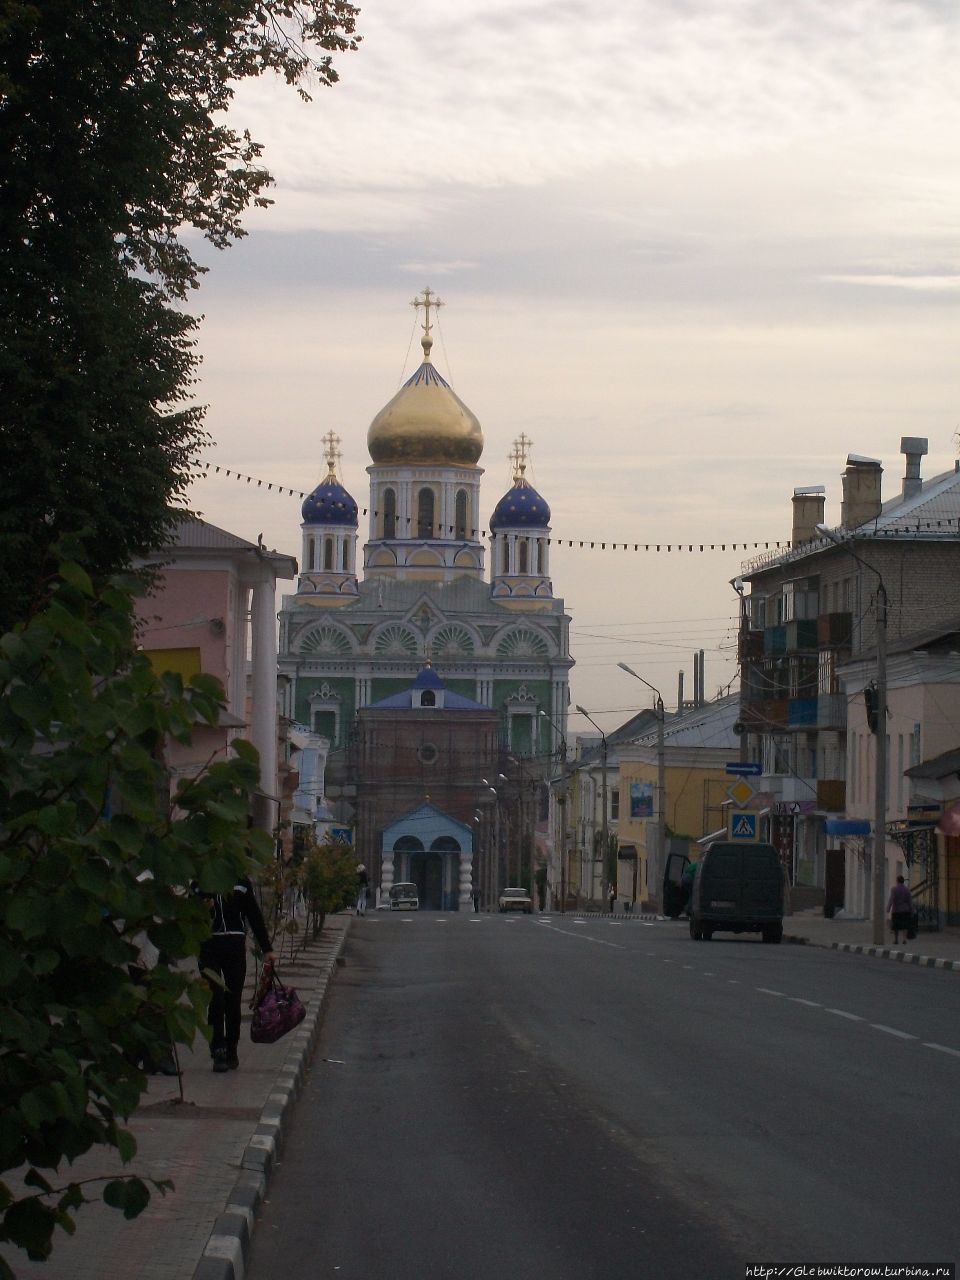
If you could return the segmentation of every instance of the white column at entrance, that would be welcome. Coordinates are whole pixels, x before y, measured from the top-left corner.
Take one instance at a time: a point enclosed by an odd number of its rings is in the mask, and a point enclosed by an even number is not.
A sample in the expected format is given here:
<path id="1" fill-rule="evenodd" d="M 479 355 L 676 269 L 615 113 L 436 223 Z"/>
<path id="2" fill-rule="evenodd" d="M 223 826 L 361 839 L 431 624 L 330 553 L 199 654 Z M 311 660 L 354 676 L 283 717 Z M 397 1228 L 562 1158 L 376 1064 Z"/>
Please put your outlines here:
<path id="1" fill-rule="evenodd" d="M 251 631 L 252 637 L 251 738 L 260 755 L 260 791 L 269 799 L 257 805 L 254 820 L 257 827 L 268 832 L 273 829 L 278 819 L 277 792 L 277 668 L 275 583 L 270 574 L 253 584 L 251 610 Z"/>
<path id="2" fill-rule="evenodd" d="M 459 904 L 461 910 L 472 910 L 472 869 L 473 855 L 471 851 L 461 851 L 459 857 Z"/>
<path id="3" fill-rule="evenodd" d="M 394 882 L 394 856 L 393 849 L 384 848 L 382 852 L 381 869 L 381 901 L 389 901 L 390 890 Z"/>

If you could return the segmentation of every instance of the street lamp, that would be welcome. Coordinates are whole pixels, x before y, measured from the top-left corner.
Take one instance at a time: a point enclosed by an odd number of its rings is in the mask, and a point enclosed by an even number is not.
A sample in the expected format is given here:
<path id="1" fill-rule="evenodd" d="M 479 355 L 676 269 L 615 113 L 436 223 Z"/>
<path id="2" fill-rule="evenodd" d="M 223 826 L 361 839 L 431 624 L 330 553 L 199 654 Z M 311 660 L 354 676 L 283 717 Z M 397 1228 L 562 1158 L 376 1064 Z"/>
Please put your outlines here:
<path id="1" fill-rule="evenodd" d="M 566 823 L 566 766 L 567 746 L 565 738 L 558 725 L 541 709 L 538 714 L 547 720 L 559 736 L 559 744 L 557 750 L 558 763 L 560 767 L 560 784 L 557 794 L 557 803 L 560 809 L 560 913 L 565 914 L 567 891 Z"/>
<path id="2" fill-rule="evenodd" d="M 876 575 L 877 581 L 876 606 L 876 634 L 877 648 L 875 724 L 871 726 L 876 738 L 876 762 L 874 804 L 874 829 L 872 883 L 872 923 L 873 943 L 880 947 L 884 944 L 885 905 L 884 901 L 886 850 L 887 766 L 887 673 L 886 669 L 887 593 L 880 571 L 860 557 L 853 548 L 849 539 L 844 539 L 823 524 L 817 524 L 816 529 L 824 538 L 847 551 L 856 562 Z"/>
<path id="3" fill-rule="evenodd" d="M 656 915 L 663 915 L 663 895 L 662 879 L 665 865 L 666 849 L 666 803 L 664 731 L 665 713 L 663 699 L 658 690 L 626 664 L 619 661 L 618 667 L 638 680 L 656 694 L 658 795 L 656 855 L 653 864 L 653 898 Z"/>
<path id="4" fill-rule="evenodd" d="M 608 759 L 607 740 L 605 734 L 582 706 L 577 705 L 576 710 L 588 720 L 597 730 L 600 734 L 601 740 L 601 800 L 602 808 L 601 831 L 601 866 L 602 872 L 601 885 L 602 899 L 603 903 L 609 903 L 608 844 L 607 757 Z"/>

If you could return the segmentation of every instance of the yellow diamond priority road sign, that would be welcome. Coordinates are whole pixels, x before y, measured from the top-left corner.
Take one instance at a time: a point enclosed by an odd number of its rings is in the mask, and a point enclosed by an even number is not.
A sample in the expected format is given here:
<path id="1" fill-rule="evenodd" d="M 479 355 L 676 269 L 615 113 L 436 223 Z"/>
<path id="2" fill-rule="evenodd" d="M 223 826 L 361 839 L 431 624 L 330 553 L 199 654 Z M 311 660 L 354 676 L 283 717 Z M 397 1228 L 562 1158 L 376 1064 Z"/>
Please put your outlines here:
<path id="1" fill-rule="evenodd" d="M 743 778 L 740 778 L 727 789 L 727 796 L 742 808 L 751 800 L 755 793 L 753 786 Z"/>

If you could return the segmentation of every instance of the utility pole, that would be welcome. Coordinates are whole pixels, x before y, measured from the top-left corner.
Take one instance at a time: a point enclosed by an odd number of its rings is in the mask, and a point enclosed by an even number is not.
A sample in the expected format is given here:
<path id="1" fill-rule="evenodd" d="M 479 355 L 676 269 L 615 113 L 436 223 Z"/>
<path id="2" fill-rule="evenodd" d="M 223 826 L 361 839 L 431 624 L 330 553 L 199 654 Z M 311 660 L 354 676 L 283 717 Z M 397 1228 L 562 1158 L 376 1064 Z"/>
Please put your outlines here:
<path id="1" fill-rule="evenodd" d="M 653 858 L 648 857 L 648 880 L 652 880 L 653 899 L 656 915 L 663 915 L 663 887 L 662 882 L 666 858 L 666 789 L 664 732 L 665 710 L 662 697 L 658 690 L 626 664 L 619 661 L 618 667 L 640 681 L 656 695 L 657 737 L 657 772 L 658 776 L 657 837 L 656 848 Z"/>
<path id="2" fill-rule="evenodd" d="M 608 746 L 605 734 L 582 706 L 577 705 L 576 710 L 582 715 L 597 729 L 601 739 L 600 751 L 601 769 L 601 881 L 602 909 L 609 906 L 609 897 L 610 881 L 608 873 L 608 857 L 609 853 L 608 824 L 607 764 L 608 756 Z"/>

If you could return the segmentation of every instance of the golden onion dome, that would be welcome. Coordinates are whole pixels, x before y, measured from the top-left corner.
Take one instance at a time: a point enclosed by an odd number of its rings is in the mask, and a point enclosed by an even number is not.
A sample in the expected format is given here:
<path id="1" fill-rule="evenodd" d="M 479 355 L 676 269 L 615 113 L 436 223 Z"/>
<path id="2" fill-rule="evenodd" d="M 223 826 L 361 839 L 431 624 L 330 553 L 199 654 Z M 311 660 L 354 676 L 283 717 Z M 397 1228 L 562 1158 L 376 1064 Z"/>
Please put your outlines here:
<path id="1" fill-rule="evenodd" d="M 424 362 L 384 408 L 375 416 L 368 430 L 367 444 L 372 461 L 377 464 L 422 465 L 476 465 L 483 451 L 483 435 L 479 420 L 454 392 L 430 361 L 431 339 L 428 332 L 421 340 L 424 352 Z"/>

